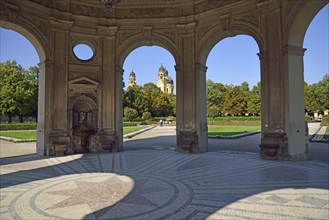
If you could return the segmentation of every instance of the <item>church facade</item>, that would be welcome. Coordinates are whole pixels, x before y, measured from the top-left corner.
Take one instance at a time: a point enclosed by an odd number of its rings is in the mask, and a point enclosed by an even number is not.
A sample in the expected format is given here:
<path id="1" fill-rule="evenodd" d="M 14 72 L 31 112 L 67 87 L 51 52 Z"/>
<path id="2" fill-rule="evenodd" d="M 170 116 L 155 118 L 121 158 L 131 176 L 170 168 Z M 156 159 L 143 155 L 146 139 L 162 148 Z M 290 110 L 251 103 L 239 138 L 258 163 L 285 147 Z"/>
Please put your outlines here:
<path id="1" fill-rule="evenodd" d="M 161 65 L 158 72 L 158 76 L 157 85 L 161 90 L 164 93 L 173 94 L 174 92 L 174 84 L 173 79 L 169 76 L 168 71 L 163 65 Z"/>
<path id="2" fill-rule="evenodd" d="M 168 71 L 162 64 L 159 69 L 158 74 L 157 85 L 163 93 L 172 94 L 174 94 L 174 83 L 173 79 L 169 76 Z M 136 80 L 136 73 L 132 70 L 129 76 L 128 88 L 132 87 L 136 85 L 137 85 Z"/>

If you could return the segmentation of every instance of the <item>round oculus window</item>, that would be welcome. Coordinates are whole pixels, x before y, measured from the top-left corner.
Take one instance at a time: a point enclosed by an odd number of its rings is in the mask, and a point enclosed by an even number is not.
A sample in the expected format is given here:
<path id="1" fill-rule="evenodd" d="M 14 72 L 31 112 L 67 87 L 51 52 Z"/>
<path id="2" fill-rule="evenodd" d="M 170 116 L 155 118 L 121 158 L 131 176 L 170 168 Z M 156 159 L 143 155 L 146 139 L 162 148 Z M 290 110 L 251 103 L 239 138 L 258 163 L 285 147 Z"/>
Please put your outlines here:
<path id="1" fill-rule="evenodd" d="M 94 55 L 94 52 L 91 47 L 85 44 L 78 44 L 74 46 L 73 51 L 76 57 L 81 60 L 83 61 L 87 61 L 91 59 Z"/>

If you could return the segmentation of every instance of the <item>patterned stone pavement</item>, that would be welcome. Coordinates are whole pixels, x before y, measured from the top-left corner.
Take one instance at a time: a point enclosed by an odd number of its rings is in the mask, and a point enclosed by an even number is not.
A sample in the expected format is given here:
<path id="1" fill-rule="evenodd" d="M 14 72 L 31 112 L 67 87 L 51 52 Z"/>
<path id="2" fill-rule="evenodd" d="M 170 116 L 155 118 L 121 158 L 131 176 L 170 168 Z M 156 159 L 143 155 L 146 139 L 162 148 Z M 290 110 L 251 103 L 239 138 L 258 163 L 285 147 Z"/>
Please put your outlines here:
<path id="1" fill-rule="evenodd" d="M 31 155 L 1 159 L 0 219 L 144 219 L 296 219 L 329 219 L 328 164 L 311 161 L 293 162 L 263 161 L 259 159 L 259 155 L 251 154 L 232 154 L 217 152 L 210 152 L 202 154 L 183 154 L 170 150 L 127 150 L 121 153 L 105 154 L 91 154 L 46 158 L 35 155 Z"/>

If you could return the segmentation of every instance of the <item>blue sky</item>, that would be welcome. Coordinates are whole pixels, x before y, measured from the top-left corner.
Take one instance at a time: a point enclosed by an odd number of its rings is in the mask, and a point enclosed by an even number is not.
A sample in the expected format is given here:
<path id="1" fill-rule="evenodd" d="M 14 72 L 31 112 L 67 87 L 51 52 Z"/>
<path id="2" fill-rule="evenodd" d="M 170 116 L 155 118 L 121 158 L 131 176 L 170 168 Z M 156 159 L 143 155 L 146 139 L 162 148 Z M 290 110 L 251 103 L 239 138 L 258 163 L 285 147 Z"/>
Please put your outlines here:
<path id="1" fill-rule="evenodd" d="M 257 44 L 251 37 L 244 35 L 240 35 L 235 37 L 225 39 L 221 41 L 213 48 L 208 57 L 206 64 L 208 68 L 207 73 L 207 79 L 226 84 L 231 84 L 238 85 L 246 81 L 252 86 L 256 84 L 260 79 L 260 63 L 257 54 L 259 51 Z M 319 12 L 310 25 L 306 34 L 303 47 L 307 49 L 304 58 L 304 71 L 305 81 L 310 84 L 315 83 L 322 79 L 324 75 L 329 72 L 328 55 L 329 48 L 328 44 L 329 16 L 329 7 L 328 5 Z M 125 70 L 124 75 L 125 84 L 128 85 L 128 76 L 133 69 L 136 74 L 137 80 L 137 84 L 142 85 L 148 82 L 156 83 L 158 70 L 161 64 L 167 68 L 171 77 L 175 80 L 176 75 L 174 67 L 175 63 L 174 59 L 168 51 L 160 47 L 154 46 L 151 47 L 145 46 L 136 49 L 129 54 L 125 61 L 123 68 Z M 9 59 L 15 60 L 25 68 L 39 64 L 38 55 L 30 42 L 21 35 L 13 31 L 0 28 L 0 61 L 3 62 Z M 85 50 L 82 50 L 83 55 L 87 57 Z"/>

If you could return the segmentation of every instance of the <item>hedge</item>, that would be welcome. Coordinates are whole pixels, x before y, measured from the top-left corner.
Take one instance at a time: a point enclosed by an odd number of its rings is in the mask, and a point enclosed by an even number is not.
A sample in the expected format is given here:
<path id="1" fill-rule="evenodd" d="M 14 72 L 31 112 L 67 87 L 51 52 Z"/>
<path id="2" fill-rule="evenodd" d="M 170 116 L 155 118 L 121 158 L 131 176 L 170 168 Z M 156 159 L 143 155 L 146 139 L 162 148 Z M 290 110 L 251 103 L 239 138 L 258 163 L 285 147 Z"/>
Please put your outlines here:
<path id="1" fill-rule="evenodd" d="M 37 126 L 37 123 L 8 123 L 4 124 L 0 124 L 0 130 L 36 130 Z"/>
<path id="2" fill-rule="evenodd" d="M 227 122 L 234 121 L 261 121 L 261 116 L 225 116 L 221 117 L 208 117 L 208 121 L 223 121 Z"/>
<path id="3" fill-rule="evenodd" d="M 138 125 L 138 122 L 123 122 L 123 127 L 127 127 L 136 126 Z"/>

